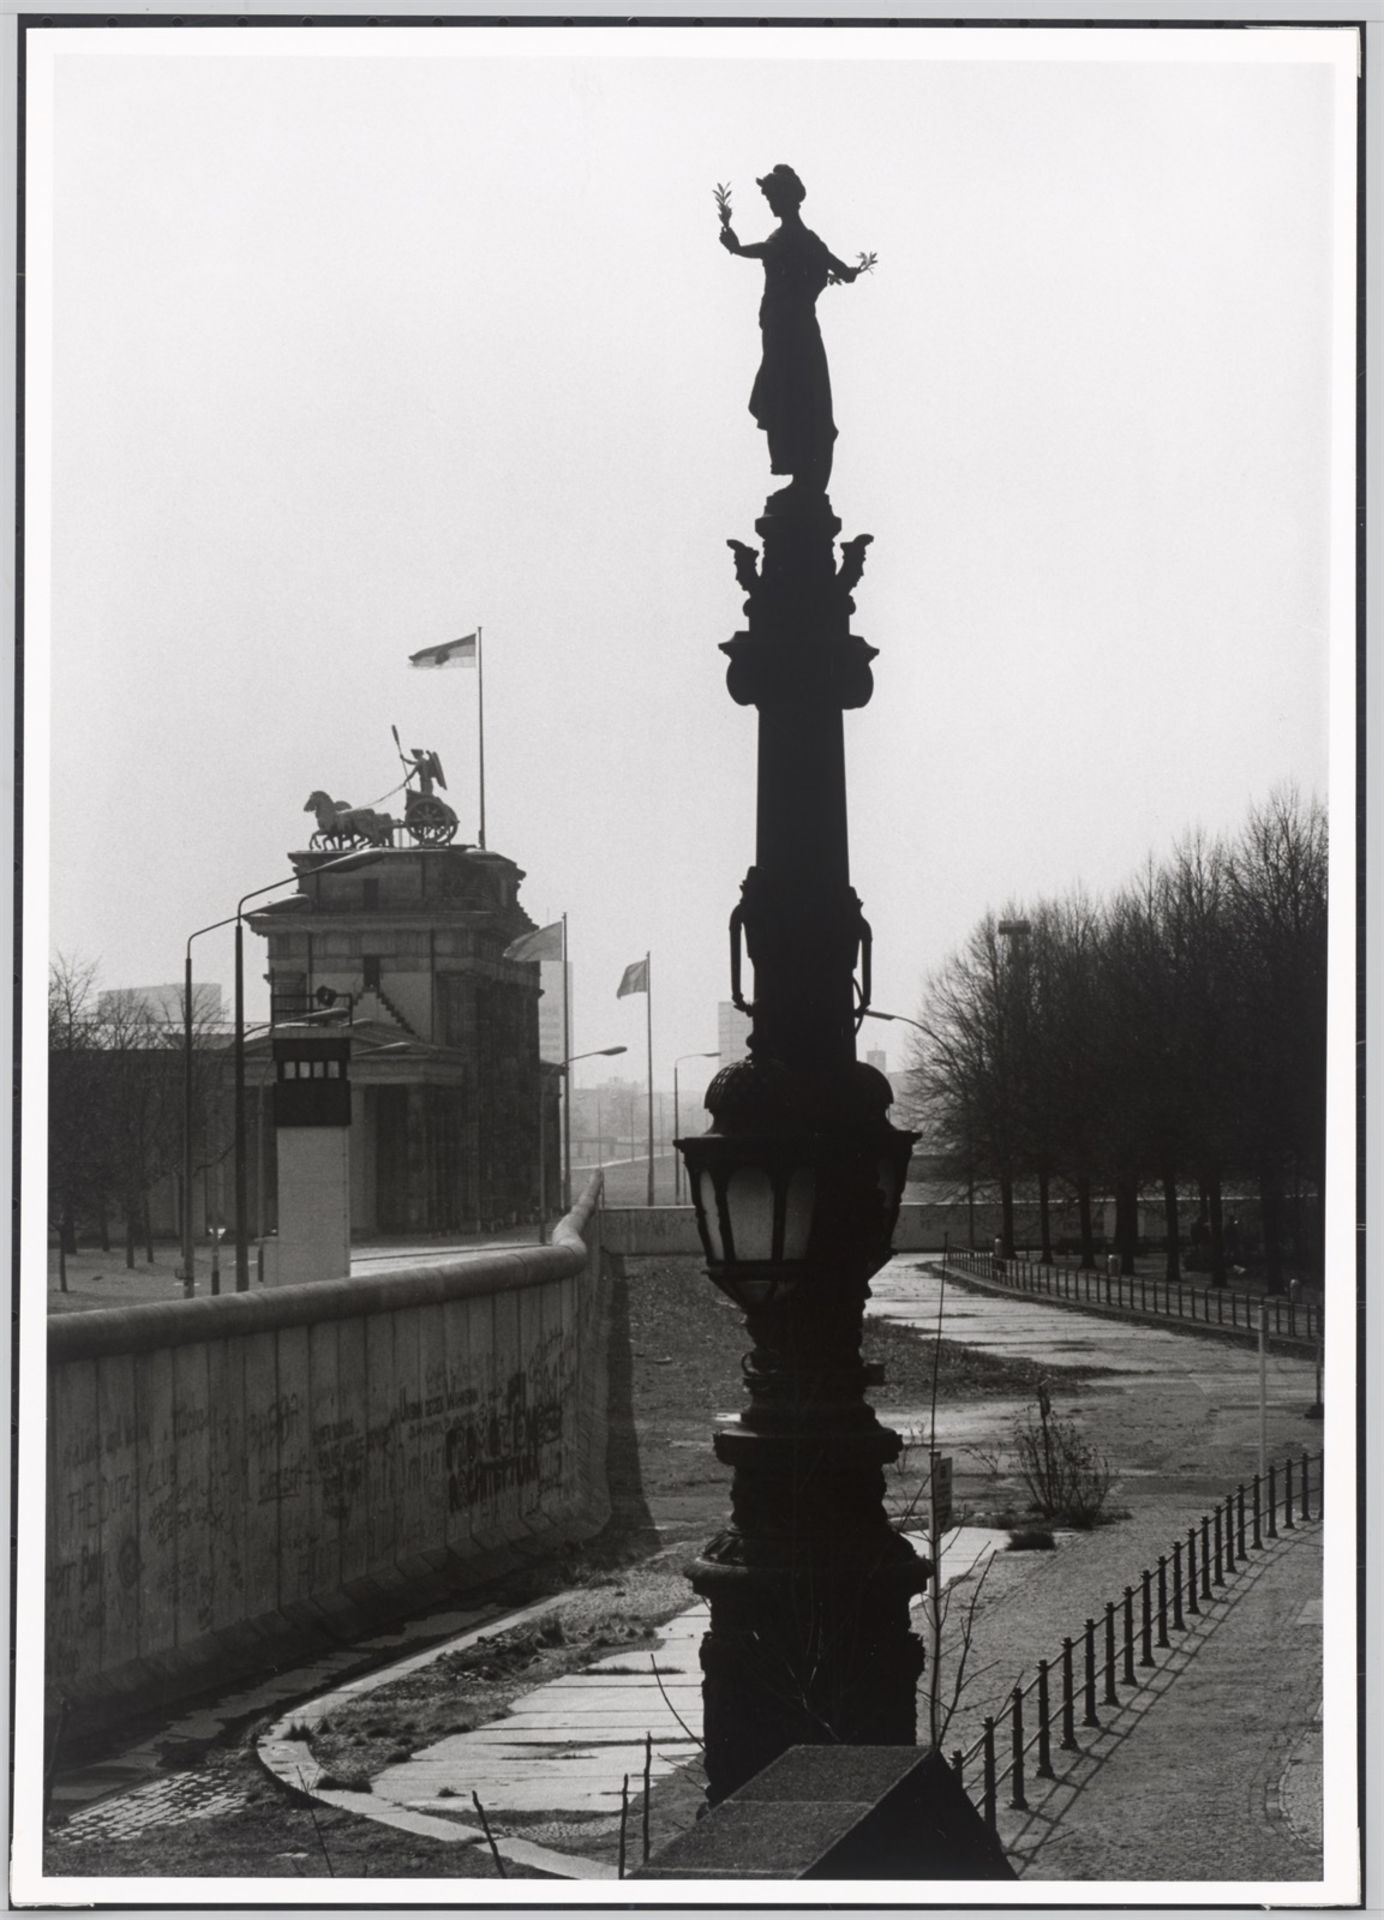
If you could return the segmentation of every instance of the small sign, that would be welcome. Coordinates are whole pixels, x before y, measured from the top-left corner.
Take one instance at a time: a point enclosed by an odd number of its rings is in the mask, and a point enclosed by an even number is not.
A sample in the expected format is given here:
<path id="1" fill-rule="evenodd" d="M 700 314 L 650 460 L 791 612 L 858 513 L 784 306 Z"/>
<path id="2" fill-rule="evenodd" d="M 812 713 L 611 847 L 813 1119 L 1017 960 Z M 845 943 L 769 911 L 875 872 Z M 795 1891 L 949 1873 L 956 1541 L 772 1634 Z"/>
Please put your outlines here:
<path id="1" fill-rule="evenodd" d="M 937 1535 L 953 1524 L 953 1462 L 950 1456 L 933 1455 L 931 1470 L 931 1495 L 933 1532 Z"/>

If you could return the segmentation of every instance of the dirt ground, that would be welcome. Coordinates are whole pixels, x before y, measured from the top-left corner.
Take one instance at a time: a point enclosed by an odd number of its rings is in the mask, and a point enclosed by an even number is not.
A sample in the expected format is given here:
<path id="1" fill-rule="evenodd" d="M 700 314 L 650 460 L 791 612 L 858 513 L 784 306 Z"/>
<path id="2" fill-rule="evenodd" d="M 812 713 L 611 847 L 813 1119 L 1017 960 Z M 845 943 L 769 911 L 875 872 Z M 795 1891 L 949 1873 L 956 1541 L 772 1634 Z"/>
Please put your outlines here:
<path id="1" fill-rule="evenodd" d="M 738 1309 L 710 1284 L 697 1257 L 629 1262 L 628 1312 L 632 1366 L 632 1403 L 642 1495 L 666 1546 L 678 1540 L 698 1544 L 723 1526 L 728 1512 L 730 1473 L 713 1454 L 711 1440 L 715 1419 L 737 1414 L 744 1400 L 740 1364 L 749 1344 Z M 890 1423 L 904 1433 L 924 1427 L 932 1397 L 935 1360 L 939 1406 L 991 1396 L 1031 1400 L 1044 1376 L 1068 1394 L 1079 1392 L 1094 1370 L 998 1358 L 944 1339 L 940 1343 L 888 1320 L 866 1317 L 861 1358 L 883 1366 L 884 1384 L 869 1391 L 873 1404 L 891 1409 Z M 915 1448 L 890 1475 L 890 1505 L 908 1503 L 923 1467 Z"/>

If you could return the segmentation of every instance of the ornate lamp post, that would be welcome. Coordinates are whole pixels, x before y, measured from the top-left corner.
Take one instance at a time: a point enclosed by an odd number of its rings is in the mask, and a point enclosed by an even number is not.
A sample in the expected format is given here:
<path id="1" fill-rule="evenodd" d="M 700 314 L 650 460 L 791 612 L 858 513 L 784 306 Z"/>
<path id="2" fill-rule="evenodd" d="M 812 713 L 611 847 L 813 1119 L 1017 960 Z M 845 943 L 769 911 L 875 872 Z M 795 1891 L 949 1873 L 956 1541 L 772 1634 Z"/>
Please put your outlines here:
<path id="1" fill-rule="evenodd" d="M 765 261 L 764 358 L 750 406 L 768 435 L 774 471 L 793 475 L 757 521 L 763 553 L 731 540 L 749 624 L 725 644 L 731 698 L 759 710 L 756 857 L 731 920 L 731 997 L 752 1019 L 749 1057 L 719 1072 L 705 1096 L 713 1124 L 704 1136 L 679 1140 L 711 1280 L 742 1308 L 753 1346 L 744 1367 L 750 1401 L 714 1447 L 733 1472 L 731 1521 L 688 1571 L 712 1616 L 702 1650 L 708 1798 L 720 1801 L 794 1743 L 914 1744 L 922 1646 L 910 1629 L 909 1598 L 925 1588 L 929 1566 L 887 1521 L 882 1470 L 902 1446 L 863 1398 L 874 1378 L 859 1358 L 867 1282 L 887 1258 L 914 1136 L 888 1124 L 889 1082 L 855 1057 L 855 1034 L 870 997 L 870 931 L 849 878 L 842 712 L 869 702 L 874 650 L 849 630 L 868 534 L 834 547 L 840 527 L 824 491 L 835 437 L 826 364 L 812 308 L 824 285 L 857 278 L 800 223 L 801 183 L 781 166 L 759 183 L 782 224 L 764 244 L 742 247 L 722 201 L 723 245 Z M 742 993 L 741 938 L 755 970 L 752 1000 Z"/>

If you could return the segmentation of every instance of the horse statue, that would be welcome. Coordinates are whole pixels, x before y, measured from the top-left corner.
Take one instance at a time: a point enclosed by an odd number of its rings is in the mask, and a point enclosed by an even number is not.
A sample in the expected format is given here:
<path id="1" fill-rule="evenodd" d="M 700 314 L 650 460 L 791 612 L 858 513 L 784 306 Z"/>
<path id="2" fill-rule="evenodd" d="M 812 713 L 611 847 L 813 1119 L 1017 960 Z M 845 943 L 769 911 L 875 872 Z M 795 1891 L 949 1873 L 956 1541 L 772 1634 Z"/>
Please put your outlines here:
<path id="1" fill-rule="evenodd" d="M 348 802 L 334 800 L 324 790 L 314 790 L 305 804 L 304 811 L 316 813 L 317 829 L 311 838 L 310 847 L 315 850 L 330 845 L 340 848 L 360 844 L 382 847 L 391 845 L 395 823 L 391 816 L 369 808 L 352 808 Z"/>

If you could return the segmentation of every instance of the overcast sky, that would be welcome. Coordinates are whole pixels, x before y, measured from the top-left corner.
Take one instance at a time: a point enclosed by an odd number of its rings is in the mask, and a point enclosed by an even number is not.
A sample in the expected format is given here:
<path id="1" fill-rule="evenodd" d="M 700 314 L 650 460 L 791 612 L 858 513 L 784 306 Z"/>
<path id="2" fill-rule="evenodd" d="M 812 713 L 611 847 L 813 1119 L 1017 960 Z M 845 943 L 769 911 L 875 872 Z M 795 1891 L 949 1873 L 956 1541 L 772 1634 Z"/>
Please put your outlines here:
<path id="1" fill-rule="evenodd" d="M 310 830 L 309 790 L 370 804 L 401 777 L 388 727 L 441 753 L 466 840 L 476 829 L 476 675 L 410 671 L 408 653 L 484 625 L 488 844 L 527 871 L 521 899 L 536 922 L 570 914 L 575 1050 L 624 1043 L 642 1073 L 644 1001 L 614 999 L 623 966 L 652 949 L 657 1079 L 669 1084 L 673 1055 L 716 1045 L 716 1002 L 728 996 L 726 921 L 753 853 L 755 714 L 730 703 L 719 646 L 743 621 L 726 538 L 749 539 L 771 481 L 764 441 L 745 408 L 758 360 L 761 268 L 718 247 L 713 185 L 729 180 L 742 240 L 771 226 L 753 178 L 785 160 L 806 182 L 805 220 L 839 256 L 876 251 L 877 271 L 819 301 L 840 430 L 831 494 L 845 534 L 874 533 L 854 628 L 879 649 L 873 704 L 846 717 L 853 879 L 874 929 L 877 1004 L 915 1014 L 925 979 L 987 908 L 1072 887 L 1108 890 L 1193 823 L 1228 831 L 1278 782 L 1328 792 L 1328 648 L 1350 661 L 1352 606 L 1334 578 L 1352 412 L 1340 404 L 1341 242 L 1354 243 L 1337 167 L 1342 69 L 1320 58 L 1341 35 L 1081 33 L 978 35 L 790 34 L 786 33 L 55 32 L 51 115 L 31 152 L 34 317 L 51 291 L 51 611 L 31 586 L 31 720 L 39 727 L 51 661 L 51 948 L 96 960 L 107 987 L 177 979 L 186 935 L 280 872 Z M 230 942 L 201 942 L 197 975 L 230 984 Z M 252 1018 L 264 1013 L 263 948 L 253 954 Z M 32 433 L 44 437 L 46 380 L 31 398 Z"/>

